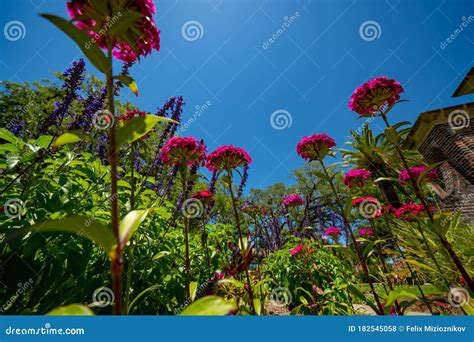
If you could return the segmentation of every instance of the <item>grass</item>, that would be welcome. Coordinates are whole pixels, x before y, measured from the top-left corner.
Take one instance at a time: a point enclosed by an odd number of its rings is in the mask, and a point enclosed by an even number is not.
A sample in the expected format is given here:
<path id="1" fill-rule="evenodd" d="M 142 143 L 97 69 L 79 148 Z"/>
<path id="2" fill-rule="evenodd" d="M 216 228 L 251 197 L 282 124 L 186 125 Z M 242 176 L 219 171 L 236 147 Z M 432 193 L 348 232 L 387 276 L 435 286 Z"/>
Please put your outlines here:
<path id="1" fill-rule="evenodd" d="M 421 296 L 419 289 L 416 285 L 394 285 L 394 290 L 404 291 L 410 293 L 414 294 L 417 296 Z M 433 285 L 420 285 L 421 288 L 425 296 L 434 295 L 444 295 L 443 291 L 439 289 Z M 386 299 L 386 294 L 384 288 L 381 284 L 374 284 L 377 293 L 381 298 Z M 368 284 L 359 284 L 354 286 L 360 291 L 366 294 L 370 294 L 370 288 Z M 388 286 L 387 289 L 388 291 Z"/>

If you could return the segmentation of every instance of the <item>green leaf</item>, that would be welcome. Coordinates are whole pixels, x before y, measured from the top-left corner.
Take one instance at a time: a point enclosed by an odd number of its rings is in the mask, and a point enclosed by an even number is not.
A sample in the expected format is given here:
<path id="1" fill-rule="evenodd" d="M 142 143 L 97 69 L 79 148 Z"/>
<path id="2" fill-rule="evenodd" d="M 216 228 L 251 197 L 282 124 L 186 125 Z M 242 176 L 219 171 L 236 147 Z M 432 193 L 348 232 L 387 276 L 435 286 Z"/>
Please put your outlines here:
<path id="1" fill-rule="evenodd" d="M 134 79 L 131 77 L 127 75 L 120 75 L 118 76 L 114 76 L 115 79 L 117 79 L 126 85 L 135 95 L 136 96 L 138 96 L 138 88 L 136 83 Z"/>
<path id="2" fill-rule="evenodd" d="M 268 277 L 264 279 L 263 279 L 256 283 L 253 287 L 258 290 L 259 287 L 265 283 L 270 282 L 268 281 L 272 281 L 272 279 Z"/>
<path id="3" fill-rule="evenodd" d="M 234 285 L 236 287 L 243 288 L 244 286 L 244 284 L 233 278 L 226 278 L 219 281 L 220 284 L 224 284 L 228 283 Z"/>
<path id="4" fill-rule="evenodd" d="M 39 137 L 35 140 L 35 144 L 41 148 L 47 148 L 50 144 L 54 137 L 49 135 L 44 135 Z"/>
<path id="5" fill-rule="evenodd" d="M 310 171 L 319 178 L 327 181 L 328 180 L 329 180 L 328 176 L 325 173 L 314 170 Z"/>
<path id="6" fill-rule="evenodd" d="M 392 177 L 380 177 L 378 178 L 373 182 L 377 183 L 381 181 L 389 181 L 398 182 L 399 180 L 398 178 Z"/>
<path id="7" fill-rule="evenodd" d="M 379 312 L 378 308 L 362 293 L 353 285 L 350 285 L 347 287 L 349 291 L 364 302 L 373 309 L 376 313 Z"/>
<path id="8" fill-rule="evenodd" d="M 305 304 L 303 305 L 307 305 L 309 304 L 307 300 L 304 296 L 300 296 L 300 298 L 299 298 L 301 303 Z"/>
<path id="9" fill-rule="evenodd" d="M 20 150 L 14 144 L 10 143 L 5 143 L 7 144 L 1 144 L 0 147 L 0 154 L 2 154 L 6 152 L 20 152 Z"/>
<path id="10" fill-rule="evenodd" d="M 51 316 L 92 316 L 95 314 L 94 313 L 91 309 L 86 306 L 79 304 L 69 304 L 71 305 L 57 307 L 46 313 L 46 315 Z"/>
<path id="11" fill-rule="evenodd" d="M 179 123 L 170 119 L 149 114 L 130 119 L 125 125 L 118 128 L 117 131 L 117 148 L 130 143 L 144 136 L 151 131 L 158 122 L 171 122 L 177 124 Z"/>
<path id="12" fill-rule="evenodd" d="M 127 10 L 126 12 L 121 14 L 120 18 L 112 24 L 108 30 L 108 33 L 113 37 L 119 36 L 124 34 L 129 31 L 131 26 L 138 24 L 143 17 L 141 13 L 131 10 Z"/>
<path id="13" fill-rule="evenodd" d="M 303 304 L 301 304 L 297 306 L 291 310 L 290 315 L 293 315 L 291 316 L 299 314 L 300 311 L 303 306 Z"/>
<path id="14" fill-rule="evenodd" d="M 195 301 L 193 300 L 195 299 L 198 286 L 198 283 L 194 281 L 190 283 L 190 295 L 191 301 Z"/>
<path id="15" fill-rule="evenodd" d="M 94 40 L 86 32 L 79 29 L 72 23 L 58 16 L 49 14 L 41 14 L 42 17 L 48 20 L 56 26 L 72 39 L 78 46 L 86 56 L 93 65 L 104 74 L 111 68 L 109 61 L 103 52 Z"/>
<path id="16" fill-rule="evenodd" d="M 8 130 L 4 128 L 0 128 L 0 139 L 6 140 L 7 141 L 13 144 L 18 144 L 19 142 L 22 146 L 24 143 L 21 139 L 18 138 L 12 133 Z"/>
<path id="17" fill-rule="evenodd" d="M 423 268 L 435 273 L 439 274 L 439 272 L 433 268 L 423 263 L 419 262 L 415 260 L 409 259 L 404 259 L 404 262 L 411 264 L 418 267 Z"/>
<path id="18" fill-rule="evenodd" d="M 261 300 L 258 298 L 254 298 L 253 301 L 254 307 L 257 315 L 261 315 Z"/>
<path id="19" fill-rule="evenodd" d="M 109 252 L 116 242 L 112 232 L 100 222 L 85 217 L 77 216 L 71 216 L 58 220 L 50 220 L 42 222 L 20 230 L 16 232 L 12 232 L 11 236 L 15 236 L 21 234 L 23 235 L 29 232 L 62 232 L 75 233 L 99 244 L 105 251 Z"/>
<path id="20" fill-rule="evenodd" d="M 71 131 L 69 132 L 63 133 L 63 134 L 56 138 L 53 144 L 53 146 L 57 146 L 55 147 L 61 146 L 66 144 L 70 144 L 78 142 L 82 140 L 90 140 L 90 136 L 83 133 L 79 131 Z"/>
<path id="21" fill-rule="evenodd" d="M 180 315 L 203 316 L 210 316 L 225 315 L 232 311 L 237 309 L 236 303 L 232 300 L 225 300 L 224 298 L 216 296 L 206 296 L 194 302 L 181 312 Z"/>
<path id="22" fill-rule="evenodd" d="M 134 305 L 138 300 L 139 299 L 148 292 L 152 291 L 158 288 L 159 288 L 160 285 L 152 285 L 141 292 L 133 299 L 128 308 L 128 313 L 130 313 L 132 308 Z"/>
<path id="23" fill-rule="evenodd" d="M 384 312 L 385 314 L 389 314 L 391 308 L 395 301 L 399 300 L 400 299 L 416 299 L 417 297 L 415 294 L 400 290 L 395 290 L 397 291 L 390 291 L 386 302 L 384 306 Z"/>
<path id="24" fill-rule="evenodd" d="M 345 203 L 344 208 L 344 214 L 347 219 L 348 217 L 349 219 L 352 208 L 352 198 L 348 197 Z"/>
<path id="25" fill-rule="evenodd" d="M 399 139 L 399 135 L 395 128 L 393 127 L 389 127 L 384 130 L 385 135 L 389 141 L 395 144 L 398 144 Z"/>
<path id="26" fill-rule="evenodd" d="M 120 242 L 122 246 L 126 244 L 130 239 L 139 226 L 145 219 L 149 213 L 151 209 L 141 209 L 139 210 L 134 210 L 130 212 L 121 220 L 119 228 L 119 232 Z"/>
<path id="27" fill-rule="evenodd" d="M 171 254 L 171 252 L 167 251 L 160 251 L 160 252 L 153 256 L 152 260 L 157 260 L 163 257 Z"/>

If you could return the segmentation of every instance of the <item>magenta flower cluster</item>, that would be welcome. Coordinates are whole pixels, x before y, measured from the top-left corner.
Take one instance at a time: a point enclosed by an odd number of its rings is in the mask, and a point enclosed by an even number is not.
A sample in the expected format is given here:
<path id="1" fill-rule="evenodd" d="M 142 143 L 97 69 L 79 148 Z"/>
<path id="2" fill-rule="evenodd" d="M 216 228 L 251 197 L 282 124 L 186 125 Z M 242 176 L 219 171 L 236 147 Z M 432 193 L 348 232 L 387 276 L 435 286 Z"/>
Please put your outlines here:
<path id="1" fill-rule="evenodd" d="M 303 248 L 303 246 L 304 245 L 300 244 L 298 246 L 290 250 L 290 254 L 293 256 L 301 252 Z"/>
<path id="2" fill-rule="evenodd" d="M 371 229 L 367 228 L 363 228 L 359 230 L 359 235 L 364 236 L 372 236 L 374 233 L 375 232 Z"/>
<path id="3" fill-rule="evenodd" d="M 185 164 L 189 166 L 197 165 L 205 160 L 206 147 L 203 144 L 193 137 L 171 137 L 166 143 L 162 149 L 160 156 L 161 160 L 166 164 L 171 165 L 178 165 Z"/>
<path id="4" fill-rule="evenodd" d="M 426 166 L 415 166 L 408 169 L 409 170 L 406 169 L 400 172 L 399 177 L 400 182 L 405 183 L 409 181 L 410 181 L 410 175 L 416 179 L 417 178 L 426 170 Z M 438 175 L 436 170 L 434 169 L 430 169 L 430 170 L 426 172 L 424 176 L 424 180 L 434 180 L 438 178 Z"/>
<path id="5" fill-rule="evenodd" d="M 335 227 L 331 227 L 326 229 L 324 235 L 327 236 L 336 236 L 341 234 L 341 232 L 339 228 Z"/>
<path id="6" fill-rule="evenodd" d="M 343 180 L 345 185 L 351 188 L 357 186 L 362 187 L 364 184 L 365 180 L 369 179 L 372 175 L 371 172 L 363 168 L 358 168 L 360 169 L 355 169 L 348 171 L 345 175 Z"/>
<path id="7" fill-rule="evenodd" d="M 141 56 L 145 56 L 151 53 L 153 49 L 160 51 L 160 32 L 156 27 L 153 17 L 155 13 L 155 6 L 153 0 L 129 0 L 124 7 L 128 10 L 140 13 L 142 17 L 139 23 L 139 28 L 134 28 L 134 32 L 140 30 L 140 38 L 134 41 L 134 48 L 138 53 L 138 55 L 126 41 L 122 40 L 117 40 L 113 42 L 113 54 L 116 58 L 125 62 L 132 62 L 136 60 Z M 73 0 L 67 3 L 67 8 L 69 16 L 74 20 L 78 28 L 86 31 L 101 48 L 106 49 L 107 45 L 106 35 L 100 32 L 106 32 L 114 25 L 121 25 L 113 21 L 121 18 L 107 18 L 107 20 L 101 23 L 97 23 L 89 14 L 100 12 L 98 9 L 94 8 L 93 2 L 86 0 Z M 122 12 L 118 10 L 117 16 Z"/>
<path id="8" fill-rule="evenodd" d="M 404 92 L 404 90 L 400 83 L 393 79 L 390 79 L 385 76 L 377 77 L 363 84 L 356 89 L 351 96 L 349 103 L 350 109 L 363 116 L 371 116 L 378 111 L 382 110 L 384 106 L 388 105 L 390 106 L 400 99 L 400 93 Z"/>
<path id="9" fill-rule="evenodd" d="M 207 168 L 211 171 L 215 171 L 230 170 L 243 166 L 250 164 L 252 160 L 247 151 L 241 148 L 230 145 L 226 145 L 218 148 L 212 152 L 208 155 L 206 164 Z"/>
<path id="10" fill-rule="evenodd" d="M 282 202 L 285 207 L 294 207 L 299 206 L 304 204 L 304 202 L 303 198 L 299 195 L 295 193 L 288 195 L 283 198 Z"/>
<path id="11" fill-rule="evenodd" d="M 322 133 L 323 134 L 316 134 L 309 136 L 303 137 L 303 139 L 297 144 L 296 149 L 297 153 L 305 160 L 314 160 L 321 159 L 328 153 L 329 149 L 335 146 L 336 144 L 334 140 L 326 134 Z"/>

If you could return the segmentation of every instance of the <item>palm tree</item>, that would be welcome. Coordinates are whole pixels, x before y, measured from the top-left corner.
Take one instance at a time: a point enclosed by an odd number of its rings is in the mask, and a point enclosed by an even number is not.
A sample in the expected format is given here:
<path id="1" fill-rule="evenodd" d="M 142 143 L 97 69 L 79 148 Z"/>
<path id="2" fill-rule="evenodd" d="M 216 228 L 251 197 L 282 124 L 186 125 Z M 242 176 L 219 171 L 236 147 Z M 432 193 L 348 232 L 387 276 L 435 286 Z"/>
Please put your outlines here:
<path id="1" fill-rule="evenodd" d="M 342 152 L 344 161 L 343 164 L 352 165 L 369 170 L 375 178 L 386 177 L 395 178 L 398 174 L 397 170 L 400 162 L 393 146 L 387 139 L 384 134 L 374 135 L 372 130 L 365 124 L 360 134 L 354 131 L 350 131 L 353 140 L 345 143 L 354 149 L 341 149 L 338 151 Z M 405 193 L 404 189 L 395 182 L 387 180 L 382 180 L 376 183 L 381 193 L 387 202 L 396 208 L 402 206 L 396 190 L 400 192 Z M 406 128 L 397 132 L 399 139 L 403 139 L 410 130 Z M 408 123 L 402 122 L 393 127 L 397 129 Z"/>

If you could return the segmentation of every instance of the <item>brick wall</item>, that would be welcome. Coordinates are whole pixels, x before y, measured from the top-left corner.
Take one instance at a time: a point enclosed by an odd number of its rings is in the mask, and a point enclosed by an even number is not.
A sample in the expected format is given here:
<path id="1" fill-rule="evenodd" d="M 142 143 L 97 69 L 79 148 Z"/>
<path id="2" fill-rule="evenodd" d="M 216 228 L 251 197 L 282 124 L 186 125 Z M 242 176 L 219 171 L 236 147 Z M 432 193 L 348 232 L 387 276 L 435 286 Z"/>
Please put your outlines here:
<path id="1" fill-rule="evenodd" d="M 438 188 L 434 190 L 440 195 L 442 209 L 455 211 L 460 209 L 464 222 L 474 222 L 474 120 L 471 120 L 469 127 L 459 130 L 452 130 L 448 123 L 435 126 L 428 135 L 419 150 L 429 164 L 433 163 L 445 161 L 438 169 L 444 182 L 444 188 Z"/>

